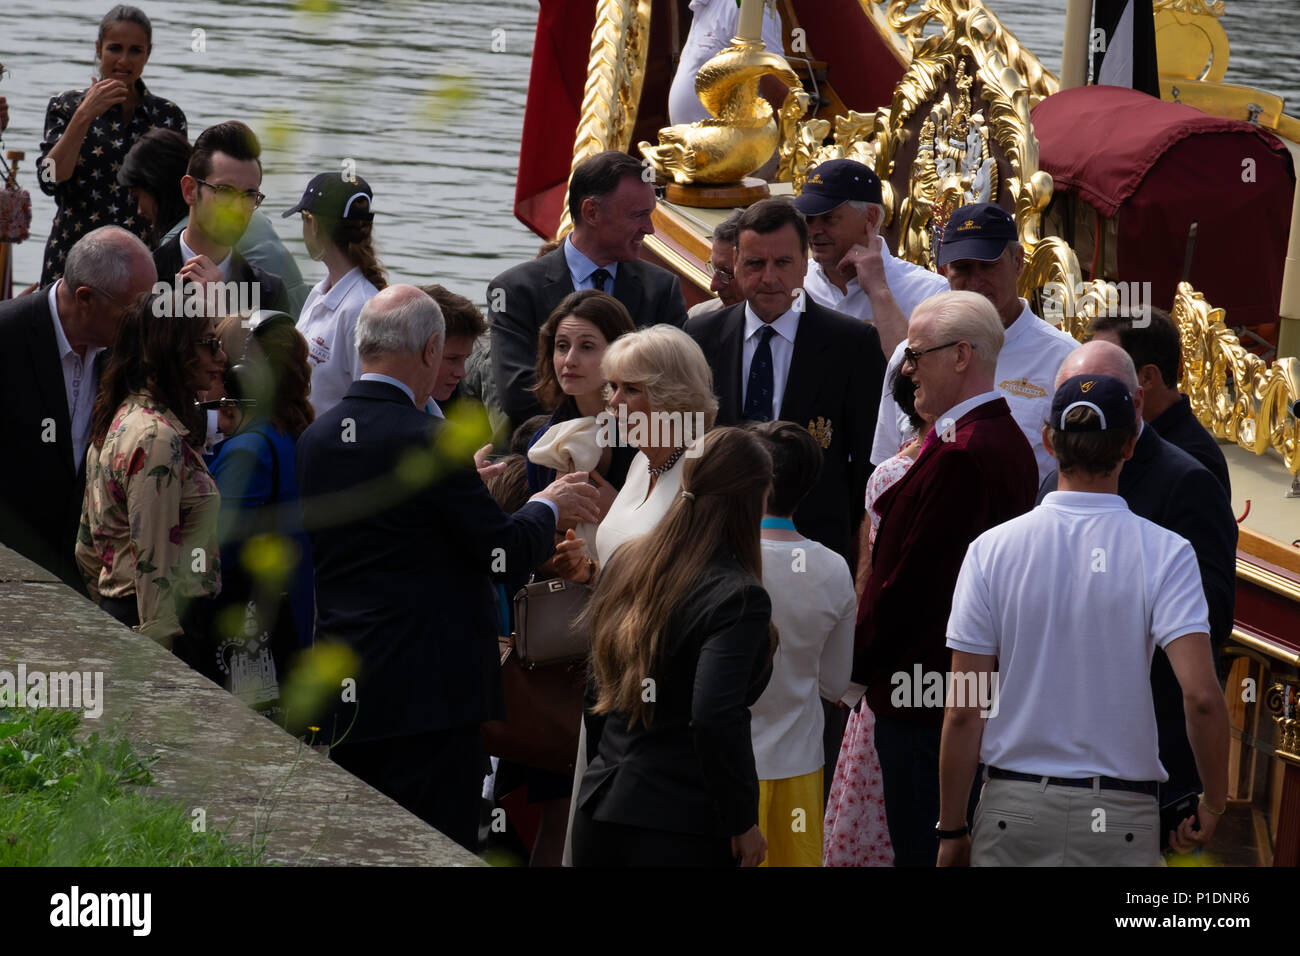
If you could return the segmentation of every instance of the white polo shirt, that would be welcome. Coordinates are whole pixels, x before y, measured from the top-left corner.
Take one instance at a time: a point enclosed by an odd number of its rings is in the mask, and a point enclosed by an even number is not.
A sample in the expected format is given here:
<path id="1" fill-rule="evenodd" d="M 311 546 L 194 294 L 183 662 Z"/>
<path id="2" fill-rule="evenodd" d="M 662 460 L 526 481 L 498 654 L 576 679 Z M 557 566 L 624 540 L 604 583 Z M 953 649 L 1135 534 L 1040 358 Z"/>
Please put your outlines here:
<path id="1" fill-rule="evenodd" d="M 315 285 L 306 299 L 296 326 L 307 342 L 311 369 L 311 387 L 310 400 L 317 416 L 331 408 L 343 398 L 351 384 L 361 376 L 361 363 L 355 341 L 356 327 L 361 309 L 379 290 L 363 276 L 360 267 L 354 267 L 331 288 L 325 289 L 328 277 Z"/>
<path id="2" fill-rule="evenodd" d="M 905 319 L 910 319 L 911 313 L 922 300 L 939 293 L 949 291 L 948 283 L 944 277 L 891 254 L 886 243 L 882 243 L 882 258 L 887 284 Z M 810 258 L 804 285 L 805 290 L 819 305 L 868 321 L 873 319 L 872 303 L 855 276 L 849 280 L 844 293 L 829 279 L 819 262 Z"/>
<path id="3" fill-rule="evenodd" d="M 997 360 L 995 380 L 997 389 L 1007 401 L 1013 417 L 1025 435 L 1035 456 L 1040 482 L 1057 466 L 1043 445 L 1041 432 L 1044 421 L 1049 417 L 1056 373 L 1067 355 L 1080 345 L 1073 337 L 1039 318 L 1030 310 L 1027 301 L 1021 298 L 1022 313 L 1004 332 L 1004 343 Z M 888 386 L 891 376 L 902 364 L 904 341 L 896 349 L 887 366 L 871 455 L 872 464 L 877 464 L 896 454 L 901 444 L 912 433 L 907 419 L 893 399 Z"/>
<path id="4" fill-rule="evenodd" d="M 819 699 L 839 700 L 850 683 L 857 601 L 852 577 L 844 557 L 809 539 L 794 541 L 762 539 L 763 585 L 772 600 L 772 618 L 781 635 L 768 684 L 751 709 L 751 737 L 758 779 L 777 780 L 812 773 L 824 764 L 823 734 L 824 714 Z"/>
<path id="5" fill-rule="evenodd" d="M 799 312 L 792 308 L 771 323 L 775 334 L 770 337 L 769 344 L 773 362 L 773 393 L 772 408 L 773 420 L 779 419 L 799 322 Z M 759 332 L 766 324 L 756 314 L 747 301 L 745 307 L 745 329 L 742 344 L 742 410 L 747 397 L 749 374 L 759 341 Z"/>
<path id="6" fill-rule="evenodd" d="M 105 348 L 86 348 L 84 358 L 74 350 L 66 337 L 58 311 L 56 293 L 63 280 L 51 284 L 48 294 L 48 299 L 64 383 L 71 430 L 71 443 L 74 471 L 79 470 L 88 447 L 96 392 L 94 375 L 96 361 Z"/>
<path id="7" fill-rule="evenodd" d="M 1208 613 L 1194 551 L 1185 539 L 1133 514 L 1118 495 L 1058 491 L 1050 493 L 1036 509 L 986 531 L 969 546 L 956 585 L 947 631 L 948 648 L 998 658 L 996 713 L 985 722 L 980 757 L 986 765 L 1019 772 L 1077 778 L 1098 775 L 1141 781 L 1168 779 L 1158 757 L 1158 737 L 1150 681 L 1153 650 L 1188 634 L 1209 634 Z"/>

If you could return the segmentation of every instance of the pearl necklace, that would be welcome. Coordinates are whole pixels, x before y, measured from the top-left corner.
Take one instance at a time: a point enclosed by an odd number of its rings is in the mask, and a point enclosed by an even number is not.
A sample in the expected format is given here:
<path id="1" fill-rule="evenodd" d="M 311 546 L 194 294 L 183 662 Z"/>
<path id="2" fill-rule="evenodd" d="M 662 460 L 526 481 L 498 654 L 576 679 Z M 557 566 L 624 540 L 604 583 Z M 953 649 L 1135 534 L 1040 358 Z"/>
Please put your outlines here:
<path id="1" fill-rule="evenodd" d="M 657 467 L 648 467 L 648 473 L 651 478 L 657 478 L 672 468 L 680 459 L 683 455 L 686 449 L 683 447 L 679 447 L 674 452 L 664 463 Z"/>

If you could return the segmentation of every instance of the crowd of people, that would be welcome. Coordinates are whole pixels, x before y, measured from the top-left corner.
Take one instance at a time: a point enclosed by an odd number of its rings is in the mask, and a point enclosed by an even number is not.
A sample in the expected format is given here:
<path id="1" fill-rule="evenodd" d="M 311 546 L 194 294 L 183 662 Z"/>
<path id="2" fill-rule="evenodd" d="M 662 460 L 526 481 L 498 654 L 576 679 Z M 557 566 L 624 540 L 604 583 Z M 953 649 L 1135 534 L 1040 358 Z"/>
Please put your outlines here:
<path id="1" fill-rule="evenodd" d="M 327 275 L 310 290 L 265 215 L 259 141 L 243 122 L 218 122 L 188 142 L 185 114 L 143 86 L 152 28 L 139 9 L 117 6 L 100 23 L 95 84 L 51 100 L 42 150 L 57 174 L 42 186 L 59 201 L 39 289 L 0 305 L 0 417 L 17 465 L 0 472 L 0 539 L 268 716 L 288 723 L 280 687 L 317 644 L 345 644 L 355 663 L 342 691 L 308 717 L 334 760 L 470 850 L 480 850 L 483 802 L 521 785 L 538 821 L 525 847 L 535 865 L 1148 865 L 1207 844 L 1226 806 L 1228 720 L 1215 660 L 1231 629 L 1236 535 L 1223 456 L 1177 392 L 1178 336 L 1167 313 L 1100 318 L 1083 346 L 1036 315 L 1016 287 L 1025 256 L 1011 215 L 987 202 L 954 210 L 943 231 L 937 274 L 892 256 L 882 238 L 882 185 L 869 166 L 840 158 L 815 167 L 799 197 L 765 199 L 731 215 L 713 233 L 708 266 L 718 298 L 687 311 L 678 277 L 639 258 L 656 199 L 637 159 L 613 150 L 580 162 L 568 183 L 572 232 L 487 285 L 488 316 L 443 285 L 391 284 L 376 251 L 374 194 L 363 178 L 321 172 L 282 216 L 300 215 L 305 246 Z M 567 715 L 578 742 L 564 770 L 485 753 L 481 727 L 509 715 L 500 644 L 541 617 L 517 618 L 511 598 L 532 580 L 580 591 L 583 607 L 566 625 L 588 636 L 585 696 Z M 505 456 L 472 438 L 487 406 Z"/>

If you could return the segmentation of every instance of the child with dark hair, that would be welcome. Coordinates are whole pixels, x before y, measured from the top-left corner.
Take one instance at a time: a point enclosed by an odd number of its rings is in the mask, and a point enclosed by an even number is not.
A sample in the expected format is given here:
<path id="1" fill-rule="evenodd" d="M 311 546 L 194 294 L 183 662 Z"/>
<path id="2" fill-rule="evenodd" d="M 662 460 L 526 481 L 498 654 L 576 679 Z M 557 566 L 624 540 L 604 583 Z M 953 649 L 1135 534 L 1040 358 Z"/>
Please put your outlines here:
<path id="1" fill-rule="evenodd" d="M 759 824 L 768 843 L 768 866 L 818 866 L 822 865 L 823 733 L 825 716 L 820 700 L 838 701 L 847 689 L 851 670 L 856 603 L 852 577 L 842 556 L 799 533 L 790 517 L 820 476 L 823 454 L 817 441 L 803 426 L 778 421 L 748 426 L 764 444 L 773 460 L 773 477 L 761 525 L 763 583 L 772 601 L 772 617 L 781 637 L 768 686 L 751 709 L 751 734 L 759 784 Z M 804 827 L 797 829 L 790 824 L 799 809 L 804 813 Z"/>

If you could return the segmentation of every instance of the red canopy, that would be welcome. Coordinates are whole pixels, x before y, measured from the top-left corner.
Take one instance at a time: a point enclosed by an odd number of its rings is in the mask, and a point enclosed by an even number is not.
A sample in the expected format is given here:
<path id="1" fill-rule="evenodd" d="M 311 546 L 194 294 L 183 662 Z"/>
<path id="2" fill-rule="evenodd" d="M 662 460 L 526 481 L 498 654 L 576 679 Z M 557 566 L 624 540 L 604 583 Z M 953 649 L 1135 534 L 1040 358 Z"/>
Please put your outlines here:
<path id="1" fill-rule="evenodd" d="M 1033 128 L 1039 142 L 1041 167 L 1054 177 L 1056 191 L 1073 192 L 1108 219 L 1118 217 L 1118 281 L 1151 281 L 1155 304 L 1168 308 L 1182 276 L 1189 226 L 1200 223 L 1188 281 L 1214 306 L 1227 309 L 1230 326 L 1276 323 L 1296 175 L 1289 151 L 1277 137 L 1253 124 L 1210 116 L 1187 106 L 1163 101 L 1124 87 L 1090 86 L 1067 90 L 1042 100 L 1032 111 Z"/>

